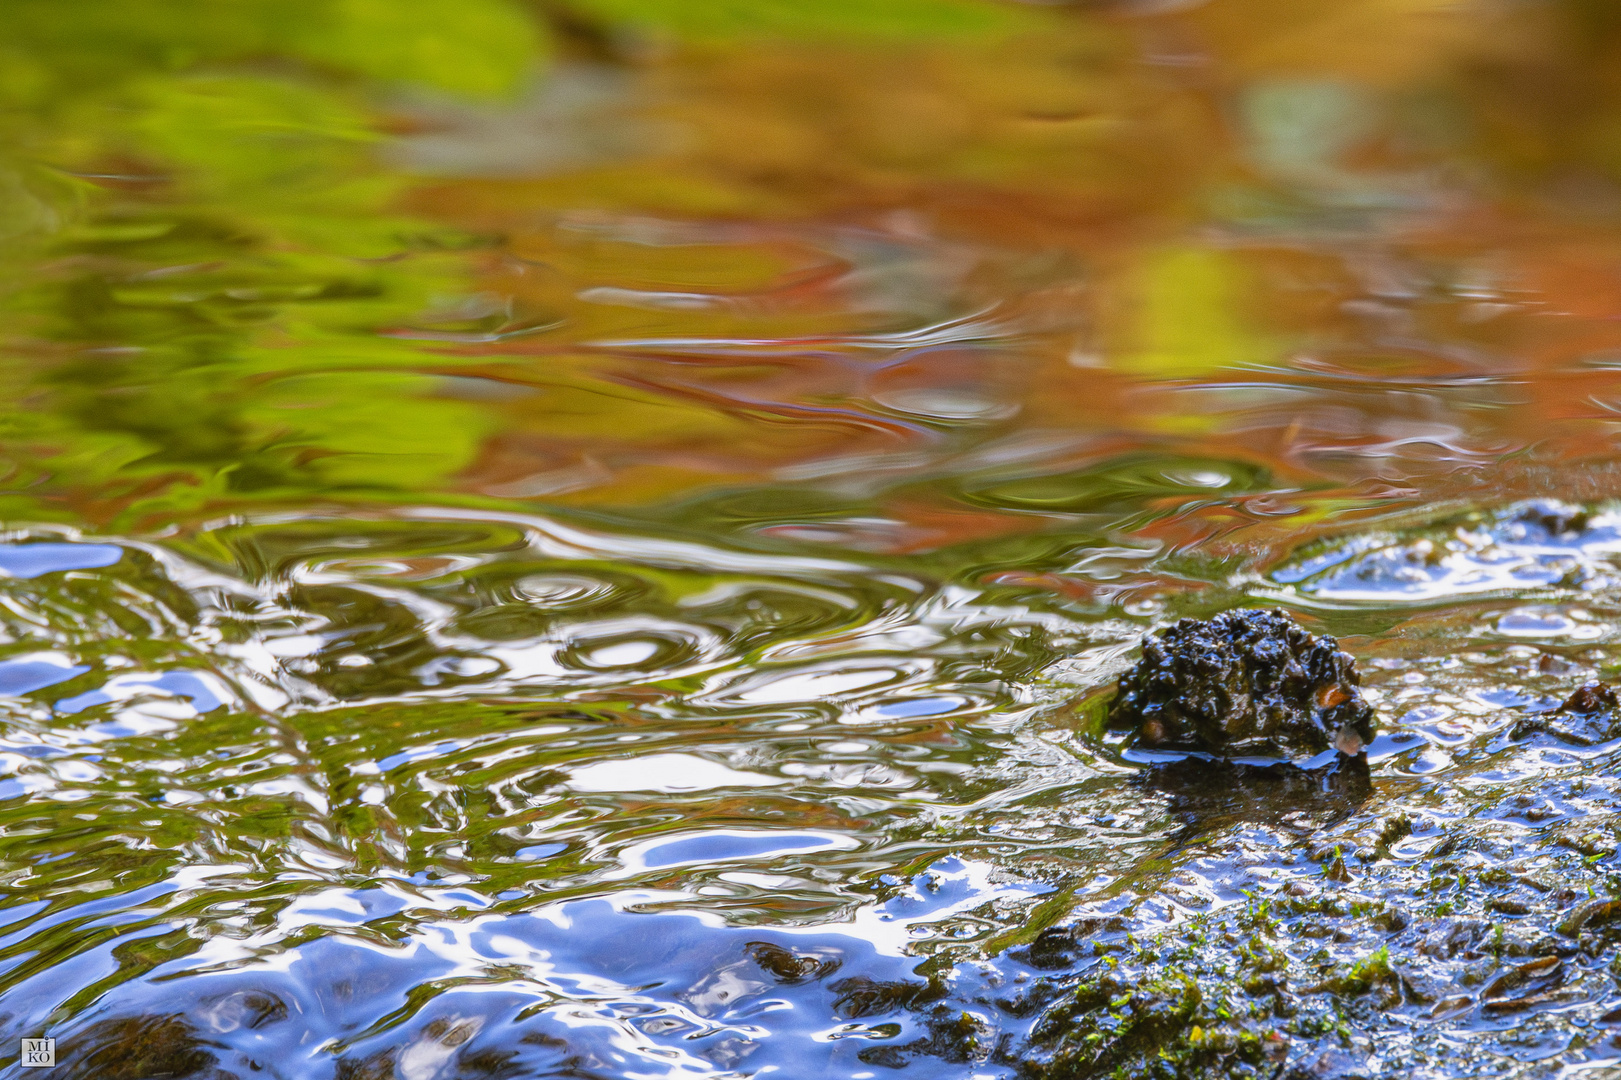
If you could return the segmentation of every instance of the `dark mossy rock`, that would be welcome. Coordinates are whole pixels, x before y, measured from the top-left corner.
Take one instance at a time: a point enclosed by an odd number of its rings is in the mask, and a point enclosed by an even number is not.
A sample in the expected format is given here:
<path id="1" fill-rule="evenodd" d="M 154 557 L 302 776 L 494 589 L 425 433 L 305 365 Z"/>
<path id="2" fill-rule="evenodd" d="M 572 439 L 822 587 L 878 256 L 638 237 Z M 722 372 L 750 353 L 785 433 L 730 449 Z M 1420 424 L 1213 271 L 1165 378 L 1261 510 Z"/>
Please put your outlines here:
<path id="1" fill-rule="evenodd" d="M 1351 756 L 1361 753 L 1374 734 L 1375 713 L 1363 697 L 1354 661 L 1331 637 L 1314 635 L 1279 610 L 1238 610 L 1206 620 L 1184 619 L 1143 642 L 1143 657 L 1122 679 L 1108 715 L 1109 727 L 1135 731 L 1135 744 L 1147 748 L 1234 754 L 1312 755 L 1334 747 Z"/>
<path id="2" fill-rule="evenodd" d="M 81 1031 L 63 1036 L 58 1076 L 76 1080 L 155 1080 L 159 1078 L 187 1078 L 191 1080 L 233 1080 L 233 1074 L 220 1069 L 215 1051 L 226 1049 L 221 1043 L 205 1039 L 184 1017 L 177 1015 L 109 1018 L 95 1023 Z M 271 996 L 253 994 L 242 1001 L 256 1022 L 285 1016 L 286 1006 Z"/>
<path id="3" fill-rule="evenodd" d="M 1621 736 L 1621 700 L 1611 686 L 1595 681 L 1582 685 L 1553 711 L 1521 719 L 1511 731 L 1511 739 L 1526 739 L 1538 734 L 1545 734 L 1568 744 L 1586 746 L 1606 742 Z"/>
<path id="4" fill-rule="evenodd" d="M 1275 1076 L 1281 1067 L 1277 1052 L 1287 1046 L 1248 1016 L 1227 1009 L 1225 993 L 1211 994 L 1189 975 L 1174 972 L 1158 977 L 1129 977 L 1105 970 L 1084 977 L 1040 1016 L 1033 1027 L 1027 1044 L 1016 1058 L 1024 1076 L 1036 1080 L 1109 1080 L 1120 1076 L 1144 1080 Z"/>
<path id="5" fill-rule="evenodd" d="M 991 1029 L 979 1018 L 963 1010 L 939 1004 L 921 1021 L 928 1034 L 907 1043 L 875 1046 L 858 1051 L 857 1057 L 862 1063 L 893 1069 L 904 1069 L 913 1057 L 927 1057 L 953 1064 L 968 1064 L 983 1060 L 992 1050 Z"/>

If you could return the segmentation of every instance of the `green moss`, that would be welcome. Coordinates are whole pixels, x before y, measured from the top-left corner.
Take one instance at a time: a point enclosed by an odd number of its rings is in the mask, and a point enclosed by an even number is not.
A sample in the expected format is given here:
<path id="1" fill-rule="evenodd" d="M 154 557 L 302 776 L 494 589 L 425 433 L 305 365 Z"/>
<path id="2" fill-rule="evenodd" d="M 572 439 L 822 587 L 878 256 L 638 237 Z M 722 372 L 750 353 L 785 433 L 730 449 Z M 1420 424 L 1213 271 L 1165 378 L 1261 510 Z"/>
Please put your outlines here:
<path id="1" fill-rule="evenodd" d="M 1257 1025 L 1251 1009 L 1236 1009 L 1228 1002 L 1227 987 L 1220 979 L 1201 982 L 1191 975 L 1168 973 L 1137 979 L 1112 968 L 1079 984 L 1041 1019 L 1032 1034 L 1032 1043 L 1043 1051 L 1026 1065 L 1028 1070 L 1043 1079 L 1107 1077 L 1174 1078 L 1229 1075 L 1230 1067 L 1241 1064 L 1257 1065 L 1264 1060 L 1266 1040 L 1274 1033 Z"/>
<path id="2" fill-rule="evenodd" d="M 1399 979 L 1391 966 L 1389 947 L 1385 946 L 1366 958 L 1351 965 L 1342 972 L 1321 983 L 1323 989 L 1342 995 L 1355 995 L 1364 994 L 1379 988 L 1396 988 L 1399 995 Z"/>

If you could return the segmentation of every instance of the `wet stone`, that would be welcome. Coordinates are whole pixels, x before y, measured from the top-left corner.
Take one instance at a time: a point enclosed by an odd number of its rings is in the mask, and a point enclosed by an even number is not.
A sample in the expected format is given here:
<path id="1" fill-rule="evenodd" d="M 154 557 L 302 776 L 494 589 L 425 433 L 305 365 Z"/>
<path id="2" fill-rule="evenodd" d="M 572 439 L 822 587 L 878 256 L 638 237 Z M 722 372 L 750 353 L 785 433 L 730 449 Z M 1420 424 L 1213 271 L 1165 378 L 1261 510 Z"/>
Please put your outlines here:
<path id="1" fill-rule="evenodd" d="M 1375 715 L 1363 696 L 1354 660 L 1330 637 L 1310 634 L 1282 610 L 1229 611 L 1208 620 L 1183 619 L 1155 636 L 1144 637 L 1142 658 L 1121 680 L 1107 720 L 1111 728 L 1133 730 L 1135 744 L 1146 748 L 1242 754 L 1309 756 L 1333 748 L 1350 755 L 1359 755 L 1374 736 Z"/>
<path id="2" fill-rule="evenodd" d="M 796 953 L 768 942 L 751 942 L 745 948 L 745 952 L 763 970 L 780 983 L 786 985 L 797 985 L 826 977 L 838 969 L 840 963 L 837 959 Z"/>
<path id="3" fill-rule="evenodd" d="M 1517 722 L 1511 732 L 1511 738 L 1519 741 L 1542 733 L 1570 745 L 1591 746 L 1621 737 L 1621 700 L 1611 686 L 1595 681 L 1580 686 L 1560 705 L 1550 712 L 1527 717 Z"/>
<path id="4" fill-rule="evenodd" d="M 831 990 L 838 995 L 833 1004 L 834 1011 L 848 1020 L 890 1013 L 900 1009 L 912 1009 L 938 1000 L 946 996 L 946 991 L 936 982 L 922 983 L 875 980 L 865 976 L 856 976 L 831 985 Z"/>
<path id="5" fill-rule="evenodd" d="M 1580 540 L 1592 522 L 1592 515 L 1583 507 L 1555 500 L 1542 499 L 1528 501 L 1511 509 L 1503 523 L 1502 531 L 1511 541 L 1553 543 Z"/>

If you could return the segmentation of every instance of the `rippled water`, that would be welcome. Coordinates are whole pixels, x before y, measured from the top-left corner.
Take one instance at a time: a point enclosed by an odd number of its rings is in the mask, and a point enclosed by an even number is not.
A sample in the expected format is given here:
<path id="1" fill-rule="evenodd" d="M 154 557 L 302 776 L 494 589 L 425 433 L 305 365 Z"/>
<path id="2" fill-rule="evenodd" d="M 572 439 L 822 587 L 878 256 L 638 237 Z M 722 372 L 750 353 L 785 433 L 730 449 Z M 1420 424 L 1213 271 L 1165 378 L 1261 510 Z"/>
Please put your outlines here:
<path id="1" fill-rule="evenodd" d="M 1508 743 L 1504 728 L 1613 659 L 1617 517 L 1576 519 L 1535 503 L 1532 511 L 1336 541 L 1177 605 L 1200 613 L 1248 596 L 1285 602 L 1348 636 L 1388 723 L 1360 785 L 1283 790 L 1263 775 L 1215 790 L 1173 772 L 1151 780 L 1086 730 L 1085 714 L 1152 617 L 1030 599 L 891 566 L 614 533 L 533 515 L 427 511 L 221 523 L 156 543 L 40 530 L 3 548 L 6 605 L 3 859 L 10 896 L 4 981 L 10 1031 L 55 1031 L 77 1075 L 556 1075 L 851 1074 L 902 1063 L 952 1076 L 1025 1035 L 1032 1017 L 1006 995 L 1068 963 L 1006 953 L 1042 927 L 1092 912 L 1139 936 L 1298 882 L 1320 887 L 1324 849 L 1356 850 L 1393 815 L 1404 815 L 1409 834 L 1366 870 L 1410 884 L 1438 843 L 1487 836 L 1483 866 L 1509 862 L 1526 829 L 1614 818 L 1608 777 L 1593 774 L 1594 749 Z M 944 998 L 985 1028 L 970 1052 L 933 1033 Z M 1562 871 L 1593 877 L 1615 842 L 1605 838 Z M 1606 1009 L 1603 986 L 1584 991 L 1594 1015 Z"/>
<path id="2" fill-rule="evenodd" d="M 1615 465 L 1621 346 L 1620 22 L 1587 0 L 1001 4 L 985 0 L 873 0 L 860 4 L 304 0 L 231 4 L 0 1 L 0 507 L 0 1061 L 19 1076 L 411 1080 L 529 1077 L 1098 1077 L 1609 1076 L 1621 1069 L 1619 731 L 1568 732 L 1543 716 L 1585 679 L 1621 676 L 1621 476 Z M 1282 606 L 1357 656 L 1383 729 L 1364 761 L 1226 764 L 1127 750 L 1102 711 L 1144 632 L 1244 605 Z M 55 1073 L 20 1073 L 17 1038 L 55 1037 Z"/>

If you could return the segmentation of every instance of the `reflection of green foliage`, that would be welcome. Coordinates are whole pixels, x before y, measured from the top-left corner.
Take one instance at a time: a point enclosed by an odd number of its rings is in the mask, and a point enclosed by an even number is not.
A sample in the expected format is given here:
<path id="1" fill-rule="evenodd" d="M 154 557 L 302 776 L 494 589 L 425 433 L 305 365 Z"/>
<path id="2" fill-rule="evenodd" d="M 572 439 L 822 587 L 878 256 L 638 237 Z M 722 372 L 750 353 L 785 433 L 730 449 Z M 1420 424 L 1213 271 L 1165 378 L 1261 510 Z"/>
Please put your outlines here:
<path id="1" fill-rule="evenodd" d="M 184 77 L 148 81 L 140 96 L 144 108 L 134 130 L 141 138 L 141 151 L 178 170 L 177 180 L 198 202 L 212 202 L 237 219 L 244 233 L 289 241 L 331 254 L 379 258 L 399 250 L 393 235 L 406 226 L 396 216 L 378 213 L 402 182 L 377 170 L 371 156 L 376 139 L 365 113 L 341 97 L 306 83 L 259 77 Z"/>
<path id="2" fill-rule="evenodd" d="M 313 86 L 275 79 L 215 77 L 155 80 L 146 92 L 140 128 L 144 149 L 170 164 L 187 169 L 188 181 L 226 192 L 247 184 L 256 194 L 272 196 L 289 188 L 306 189 L 315 180 L 329 180 L 328 170 L 353 168 L 351 145 L 375 138 L 366 126 L 366 118 Z"/>
<path id="3" fill-rule="evenodd" d="M 1231 495 L 1264 487 L 1268 481 L 1263 471 L 1254 466 L 1238 462 L 1168 457 L 1128 458 L 1075 473 L 1022 478 L 980 488 L 970 495 L 976 502 L 1026 510 L 1088 512 L 1139 506 L 1147 499 L 1166 498 L 1179 501 Z"/>
<path id="4" fill-rule="evenodd" d="M 1266 362 L 1277 348 L 1248 326 L 1238 309 L 1240 298 L 1245 295 L 1243 263 L 1232 254 L 1203 247 L 1169 249 L 1149 257 L 1139 271 L 1135 285 L 1137 312 L 1133 321 L 1140 329 L 1136 352 L 1123 358 L 1122 365 L 1130 370 L 1167 377 L 1199 376 L 1227 368 Z"/>
<path id="5" fill-rule="evenodd" d="M 327 20 L 295 29 L 291 36 L 299 54 L 343 71 L 352 71 L 381 81 L 419 83 L 452 92 L 477 96 L 497 96 L 510 93 L 533 68 L 542 46 L 534 21 L 513 5 L 500 0 L 332 0 Z"/>
<path id="6" fill-rule="evenodd" d="M 0 302 L 12 328 L 55 343 L 50 363 L 35 357 L 7 364 L 12 392 L 0 410 L 8 456 L 29 475 L 53 477 L 52 488 L 123 500 L 133 513 L 170 510 L 250 493 L 420 490 L 469 463 L 487 426 L 476 408 L 437 396 L 419 345 L 376 336 L 375 327 L 407 323 L 437 296 L 466 292 L 467 261 L 413 256 L 426 226 L 389 209 L 406 180 L 378 166 L 376 118 L 358 84 L 415 84 L 460 95 L 495 96 L 513 92 L 545 58 L 542 29 L 521 5 L 502 0 L 243 0 L 231 3 L 92 0 L 64 19 L 60 8 L 28 0 L 0 0 L 8 33 L 0 89 L 13 148 L 90 173 L 113 172 L 166 177 L 159 200 L 105 193 L 28 162 L 0 163 L 0 234 L 32 241 L 11 246 L 16 284 Z M 5 509 L 13 516 L 50 516 L 48 507 L 12 494 Z M 41 258 L 68 258 L 61 274 L 37 275 Z"/>
<path id="7" fill-rule="evenodd" d="M 70 231 L 63 246 L 106 266 L 40 284 L 14 298 L 12 312 L 59 342 L 100 347 L 45 366 L 11 365 L 12 386 L 37 385 L 35 397 L 0 409 L 0 422 L 13 458 L 31 458 L 61 486 L 111 495 L 167 487 L 167 494 L 143 496 L 134 511 L 172 509 L 251 492 L 421 489 L 468 464 L 486 427 L 483 415 L 467 404 L 438 397 L 435 379 L 406 371 L 424 360 L 412 345 L 353 330 L 408 318 L 434 291 L 456 288 L 455 267 L 429 257 L 368 267 L 328 256 L 281 254 L 219 219 L 157 215 Z M 292 336 L 301 348 L 252 346 L 248 335 L 263 328 Z M 138 272 L 148 266 L 179 266 L 187 271 L 151 277 Z M 373 227 L 403 224 L 374 216 Z M 299 221 L 307 228 L 322 220 L 308 214 Z"/>
<path id="8" fill-rule="evenodd" d="M 7 75 L 0 79 L 0 94 L 38 104 L 64 105 L 85 92 L 100 92 L 149 71 L 176 72 L 225 63 L 283 57 L 343 74 L 427 85 L 455 93 L 482 95 L 509 93 L 531 72 L 542 44 L 535 25 L 518 5 L 502 0 L 169 0 L 90 0 L 74 5 L 70 15 L 50 0 L 0 0 L 0 19 L 7 28 Z"/>
<path id="9" fill-rule="evenodd" d="M 12 517 L 84 517 L 91 502 L 123 528 L 142 515 L 251 499 L 443 497 L 508 412 L 519 414 L 567 459 L 580 447 L 624 437 L 672 445 L 726 442 L 749 435 L 749 419 L 565 365 L 520 363 L 517 380 L 545 384 L 529 405 L 459 402 L 438 375 L 450 368 L 491 362 L 444 340 L 465 303 L 488 266 L 480 253 L 433 243 L 436 227 L 402 208 L 414 180 L 378 158 L 387 125 L 378 103 L 438 96 L 497 98 L 516 94 L 550 57 L 551 23 L 600 20 L 602 32 L 633 25 L 701 41 L 752 36 L 956 39 L 965 51 L 1048 17 L 989 0 L 566 0 L 85 0 L 68 18 L 45 0 L 0 0 L 0 225 L 0 313 L 10 333 L 0 352 L 10 392 L 0 403 L 0 450 L 17 471 L 2 508 Z M 647 205 L 651 189 L 692 190 L 721 210 L 704 175 L 625 164 L 621 189 L 595 175 L 587 181 L 609 206 Z M 919 160 L 956 144 L 949 92 L 921 110 L 946 132 L 923 139 Z M 986 99 L 999 113 L 1052 96 L 1040 80 L 1035 88 Z M 552 321 L 498 305 L 489 330 Z M 717 335 L 734 329 L 725 314 L 714 316 Z M 781 272 L 772 265 L 756 274 L 763 286 Z M 740 273 L 729 250 L 722 281 Z M 892 128 L 876 128 L 865 137 L 883 144 Z"/>
<path id="10" fill-rule="evenodd" d="M 762 34 L 802 37 L 830 35 L 900 38 L 989 33 L 1014 29 L 1024 22 L 1015 10 L 968 0 L 751 0 L 581 0 L 576 6 L 593 14 L 634 25 L 659 27 L 687 37 L 706 38 Z"/>
<path id="11" fill-rule="evenodd" d="M 319 454 L 305 469 L 322 486 L 394 486 L 409 490 L 465 466 L 475 454 L 483 429 L 482 414 L 472 404 L 432 398 L 435 380 L 425 376 L 385 372 L 332 372 L 285 379 L 267 388 L 243 414 L 245 419 L 270 431 L 278 419 L 284 427 L 277 446 L 313 450 Z"/>

